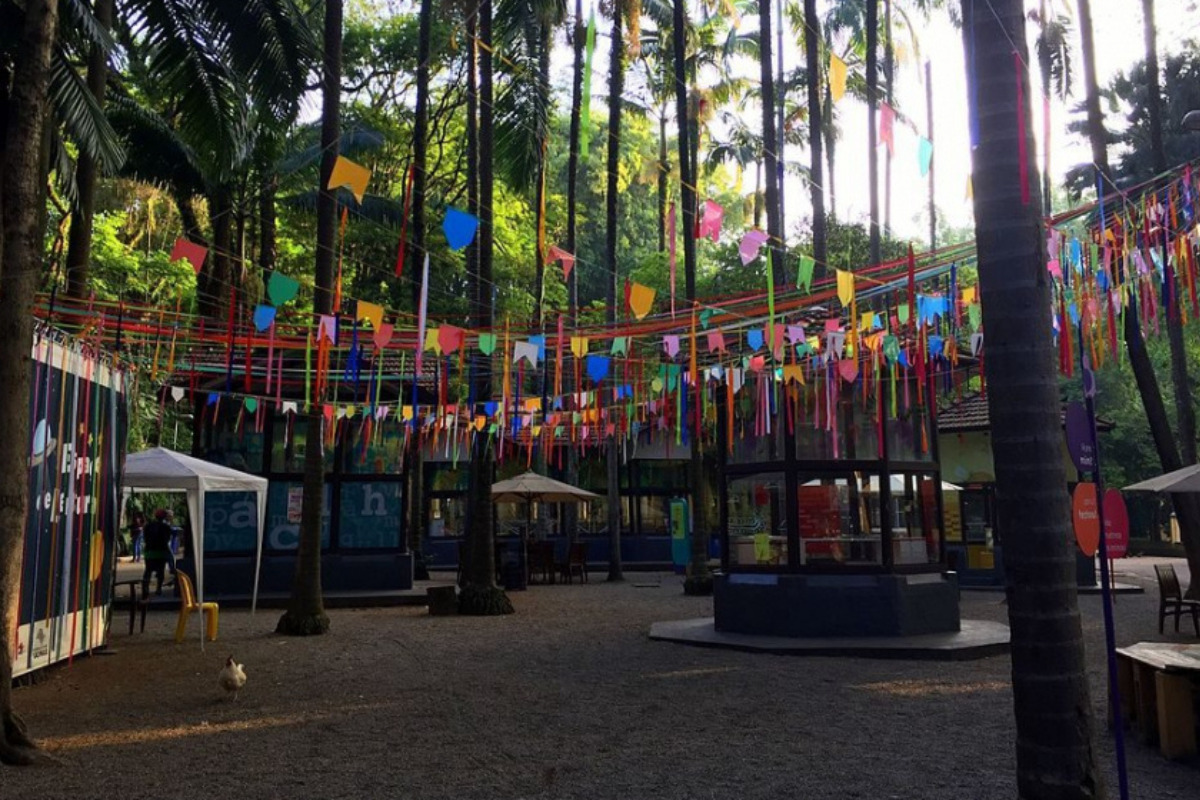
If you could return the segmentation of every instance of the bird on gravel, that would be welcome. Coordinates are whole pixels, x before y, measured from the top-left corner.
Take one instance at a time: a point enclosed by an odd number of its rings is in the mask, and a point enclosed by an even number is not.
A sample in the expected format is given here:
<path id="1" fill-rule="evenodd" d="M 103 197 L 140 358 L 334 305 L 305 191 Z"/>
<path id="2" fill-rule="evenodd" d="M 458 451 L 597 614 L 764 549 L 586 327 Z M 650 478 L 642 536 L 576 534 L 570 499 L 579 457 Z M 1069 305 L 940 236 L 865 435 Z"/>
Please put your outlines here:
<path id="1" fill-rule="evenodd" d="M 237 700 L 238 692 L 246 685 L 247 677 L 242 664 L 237 663 L 232 656 L 229 656 L 223 668 L 219 674 L 219 685 L 228 692 L 233 693 L 233 702 Z"/>

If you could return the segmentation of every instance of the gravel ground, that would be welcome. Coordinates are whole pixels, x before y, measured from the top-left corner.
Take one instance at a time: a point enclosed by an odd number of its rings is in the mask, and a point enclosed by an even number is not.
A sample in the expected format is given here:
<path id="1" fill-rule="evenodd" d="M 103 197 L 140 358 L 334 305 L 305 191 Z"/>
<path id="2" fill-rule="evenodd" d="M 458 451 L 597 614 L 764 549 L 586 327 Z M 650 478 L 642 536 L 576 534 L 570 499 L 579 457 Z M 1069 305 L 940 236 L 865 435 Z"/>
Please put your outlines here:
<path id="1" fill-rule="evenodd" d="M 226 611 L 221 618 L 221 640 L 201 654 L 196 641 L 173 645 L 173 615 L 152 614 L 145 635 L 125 636 L 119 615 L 111 641 L 115 654 L 85 658 L 16 693 L 17 707 L 58 764 L 0 772 L 3 798 L 618 798 L 1015 798 L 1010 664 L 1006 656 L 959 664 L 774 656 L 695 648 L 647 640 L 650 622 L 709 615 L 710 600 L 684 597 L 677 576 L 635 574 L 626 583 L 541 587 L 512 595 L 518 614 L 504 618 L 431 618 L 417 609 L 334 610 L 330 635 L 306 641 L 272 636 L 276 612 Z M 1130 780 L 1136 798 L 1195 798 L 1200 769 L 1164 761 L 1151 748 L 1129 743 Z M 1157 638 L 1155 590 L 1117 600 L 1118 643 Z M 1082 597 L 1096 717 L 1104 720 L 1103 632 L 1099 598 Z M 229 653 L 245 663 L 250 683 L 235 704 L 216 686 L 216 674 Z M 963 592 L 964 617 L 1005 620 L 1002 594 Z M 1112 738 L 1101 727 L 1097 742 L 1104 770 L 1113 776 Z M 1121 580 L 1146 581 L 1134 572 Z"/>

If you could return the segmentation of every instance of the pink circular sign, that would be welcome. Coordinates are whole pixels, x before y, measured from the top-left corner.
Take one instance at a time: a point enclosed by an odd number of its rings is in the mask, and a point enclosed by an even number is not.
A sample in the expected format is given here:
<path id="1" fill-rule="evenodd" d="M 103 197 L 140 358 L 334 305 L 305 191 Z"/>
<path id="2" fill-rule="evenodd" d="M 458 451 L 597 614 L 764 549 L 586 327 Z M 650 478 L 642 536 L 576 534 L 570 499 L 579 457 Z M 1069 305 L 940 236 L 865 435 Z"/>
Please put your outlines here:
<path id="1" fill-rule="evenodd" d="M 1108 489 L 1104 494 L 1103 503 L 1106 555 L 1111 559 L 1122 558 L 1126 556 L 1129 544 L 1130 526 L 1127 510 L 1121 492 L 1116 489 Z"/>

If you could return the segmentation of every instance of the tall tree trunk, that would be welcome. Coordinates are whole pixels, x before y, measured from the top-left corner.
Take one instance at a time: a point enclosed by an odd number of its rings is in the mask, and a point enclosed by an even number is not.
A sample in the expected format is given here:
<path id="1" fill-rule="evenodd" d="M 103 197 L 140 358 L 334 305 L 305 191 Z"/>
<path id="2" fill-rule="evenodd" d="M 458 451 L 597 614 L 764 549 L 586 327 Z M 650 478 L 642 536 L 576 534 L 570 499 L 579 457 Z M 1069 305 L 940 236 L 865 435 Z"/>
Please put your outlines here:
<path id="1" fill-rule="evenodd" d="M 49 113 L 47 95 L 50 58 L 57 30 L 57 0 L 28 0 L 14 63 L 14 78 L 4 115 L 4 147 L 0 152 L 0 324 L 0 385 L 5 386 L 5 402 L 0 405 L 0 471 L 9 478 L 0 492 L 0 764 L 28 764 L 34 760 L 34 746 L 12 706 L 12 657 L 14 650 L 15 619 L 28 510 L 29 419 L 34 300 L 42 273 L 43 229 L 38 223 L 45 205 L 45 188 L 41 168 L 41 150 Z"/>
<path id="2" fill-rule="evenodd" d="M 1182 303 L 1172 302 L 1168 314 L 1168 328 L 1171 370 L 1176 407 L 1177 431 L 1183 463 L 1188 465 L 1197 463 L 1196 418 L 1191 394 L 1182 323 L 1178 310 Z M 1144 37 L 1146 53 L 1147 104 L 1150 128 L 1154 174 L 1162 174 L 1168 169 L 1163 139 L 1161 100 L 1156 32 L 1154 21 L 1154 0 L 1142 0 Z M 1161 242 L 1165 250 L 1167 243 L 1165 233 Z M 1178 282 L 1172 285 L 1173 294 L 1178 288 Z"/>
<path id="3" fill-rule="evenodd" d="M 820 102 L 821 82 L 820 78 L 819 47 L 821 39 L 820 28 L 820 19 L 817 13 L 816 0 L 804 0 L 805 30 L 804 39 L 807 80 L 807 93 L 811 180 L 810 189 L 813 212 L 812 230 L 813 240 L 813 256 L 817 263 L 825 264 L 827 260 L 826 229 L 824 202 L 824 183 L 822 153 L 822 110 Z"/>
<path id="4" fill-rule="evenodd" d="M 826 154 L 828 168 L 827 181 L 828 185 L 829 217 L 835 220 L 837 219 L 836 203 L 836 174 L 835 167 L 837 143 L 833 121 L 833 103 L 829 82 L 825 80 L 824 107 L 827 112 L 826 127 L 823 131 L 823 142 Z"/>
<path id="5" fill-rule="evenodd" d="M 687 29 L 686 0 L 672 0 L 673 26 L 672 47 L 676 118 L 679 133 L 677 137 L 680 173 L 685 284 L 685 292 L 689 305 L 688 313 L 695 313 L 694 303 L 696 298 L 696 216 L 697 206 L 695 161 L 690 152 L 694 120 L 689 115 L 689 76 L 686 69 L 686 42 L 683 33 Z M 688 482 L 691 498 L 692 542 L 691 555 L 684 586 L 685 593 L 700 595 L 712 593 L 712 578 L 708 568 L 706 531 L 702 532 L 696 523 L 703 516 L 699 507 L 700 489 L 703 478 L 700 442 L 693 437 L 690 448 Z M 677 390 L 686 391 L 681 380 Z M 698 102 L 695 111 L 699 113 Z M 679 424 L 687 424 L 684 419 Z"/>
<path id="6" fill-rule="evenodd" d="M 667 233 L 668 191 L 669 172 L 670 168 L 669 162 L 667 140 L 667 109 L 663 106 L 659 118 L 659 148 L 657 184 L 658 234 L 658 251 L 664 254 L 668 252 Z"/>
<path id="7" fill-rule="evenodd" d="M 231 256 L 233 249 L 233 209 L 231 189 L 226 183 L 215 187 L 208 195 L 209 208 L 212 231 L 212 243 L 204 267 L 199 276 L 198 294 L 200 311 L 203 316 L 220 320 L 227 309 L 227 303 L 231 298 L 231 290 L 233 286 Z"/>
<path id="8" fill-rule="evenodd" d="M 892 0 L 884 0 L 884 67 L 885 99 L 889 106 L 893 106 L 894 54 L 892 36 Z M 883 232 L 890 236 L 892 172 L 892 150 L 888 149 L 885 153 Z"/>
<path id="9" fill-rule="evenodd" d="M 610 43 L 609 119 L 608 127 L 606 204 L 606 239 L 605 262 L 610 272 L 607 282 L 608 323 L 615 326 L 618 320 L 618 298 L 621 294 L 617 255 L 618 233 L 619 187 L 618 183 L 619 171 L 625 45 L 622 30 L 622 15 L 625 9 L 622 0 L 613 3 Z M 607 437 L 607 511 L 610 546 L 608 576 L 609 581 L 623 581 L 621 554 L 621 499 L 619 485 L 619 450 L 617 441 L 618 431 Z"/>
<path id="10" fill-rule="evenodd" d="M 579 171 L 584 49 L 586 31 L 581 0 L 575 0 L 572 42 L 573 52 L 572 93 L 569 128 L 569 147 L 567 189 L 567 216 L 566 249 L 572 254 L 576 254 L 577 242 L 577 197 L 579 181 Z M 578 295 L 578 268 L 572 270 L 568 280 L 568 326 L 574 332 L 577 323 Z M 578 506 L 570 503 L 563 506 L 563 523 L 569 542 L 575 543 L 578 533 Z M 567 446 L 567 456 L 566 479 L 569 484 L 576 485 L 578 481 L 578 454 L 575 448 Z M 570 392 L 577 392 L 579 388 L 571 384 Z M 566 373 L 573 378 L 574 369 Z"/>
<path id="11" fill-rule="evenodd" d="M 420 269 L 426 250 L 426 200 L 428 147 L 431 37 L 433 0 L 421 0 L 419 11 L 416 92 L 413 132 L 412 211 L 411 247 L 406 247 L 406 254 L 409 264 L 404 267 L 412 288 L 412 304 L 413 314 L 418 310 L 421 292 Z M 409 542 L 414 547 L 419 547 L 423 538 L 425 523 L 423 452 L 420 436 L 410 436 L 411 443 L 405 455 L 409 508 Z M 414 426 L 414 433 L 419 432 L 419 426 Z"/>
<path id="12" fill-rule="evenodd" d="M 545 287 L 546 247 L 545 235 L 546 217 L 545 213 L 547 184 L 548 130 L 542 132 L 537 167 L 535 194 L 535 238 L 536 242 L 535 263 L 535 318 L 539 333 L 544 333 L 545 321 Z M 550 106 L 550 56 L 552 30 L 550 24 L 542 24 L 537 27 L 539 31 L 538 52 L 538 92 L 545 108 Z M 539 505 L 543 513 L 548 510 L 548 504 Z M 548 361 L 543 370 L 543 376 L 548 374 Z M 540 448 L 541 458 L 545 458 L 545 448 Z M 543 389 L 546 382 L 543 377 Z"/>
<path id="13" fill-rule="evenodd" d="M 878 85 L 877 53 L 878 45 L 878 0 L 866 0 L 866 87 L 868 102 L 868 163 L 869 197 L 869 259 L 872 266 L 881 262 L 881 236 L 879 212 L 877 127 Z"/>
<path id="14" fill-rule="evenodd" d="M 95 202 L 95 188 L 100 166 L 85 149 L 81 149 L 76 164 L 76 178 L 78 202 L 73 211 L 68 240 L 68 249 L 66 263 L 66 290 L 69 297 L 82 298 L 87 294 L 88 284 L 91 239 Z M 88 57 L 87 74 L 87 87 L 99 105 L 103 108 L 108 68 L 108 55 L 104 48 L 94 44 Z M 95 0 L 94 15 L 98 23 L 106 29 L 111 29 L 113 20 L 114 0 Z"/>
<path id="15" fill-rule="evenodd" d="M 1137 303 L 1131 302 L 1126 309 L 1124 325 L 1125 343 L 1151 434 L 1164 472 L 1176 470 L 1183 466 L 1172 432 L 1155 371 L 1150 361 L 1138 320 Z M 1111 174 L 1107 157 L 1107 135 L 1103 119 L 1096 75 L 1094 38 L 1089 0 L 1078 0 L 1079 22 L 1086 94 L 1087 130 L 1091 146 L 1092 162 L 1097 168 L 1106 193 L 1113 193 Z M 1188 593 L 1189 597 L 1200 597 L 1200 538 L 1200 503 L 1193 494 L 1177 494 L 1172 496 L 1192 578 Z"/>
<path id="16" fill-rule="evenodd" d="M 494 95 L 492 41 L 492 0 L 483 0 L 478 4 L 479 116 L 477 153 L 478 197 L 478 275 L 475 295 L 477 312 L 473 324 L 480 329 L 490 329 L 494 322 L 493 294 L 493 206 L 494 184 L 493 143 L 493 111 Z M 460 613 L 490 615 L 512 613 L 513 608 L 506 594 L 494 585 L 493 506 L 490 494 L 494 463 L 488 435 L 478 435 L 472 440 L 466 521 L 471 553 L 466 574 L 467 582 L 460 600 Z M 488 359 L 475 362 L 472 395 L 477 398 L 490 398 L 492 392 L 491 363 Z"/>
<path id="17" fill-rule="evenodd" d="M 1024 109 L 1019 112 L 1011 43 L 1016 41 L 1027 63 L 1022 0 L 990 0 L 996 15 L 963 0 L 964 38 L 969 63 L 975 63 L 980 141 L 974 152 L 974 206 L 987 344 L 988 394 L 999 523 L 1005 532 L 1006 589 L 1011 638 L 1018 794 L 1024 800 L 1090 800 L 1104 796 L 1092 746 L 1091 709 L 1075 583 L 1075 559 L 1068 498 L 1063 488 L 1068 480 L 1059 450 L 1061 439 L 1060 405 L 1050 319 L 1051 289 L 1044 265 L 1046 258 L 1040 199 L 1036 193 L 1023 205 L 1018 176 L 1019 135 L 1027 140 L 1025 169 L 1034 177 L 1037 171 L 1027 88 L 1023 92 Z M 1018 131 L 1018 113 L 1023 113 L 1024 129 Z M 1028 83 L 1027 71 L 1020 70 L 1019 80 Z"/>
<path id="18" fill-rule="evenodd" d="M 277 244 L 276 201 L 278 187 L 278 177 L 274 168 L 275 154 L 274 147 L 265 146 L 260 153 L 258 168 L 259 179 L 258 194 L 258 261 L 265 286 L 276 266 L 278 253 Z"/>
<path id="19" fill-rule="evenodd" d="M 278 622 L 277 632 L 289 635 L 311 635 L 326 633 L 330 621 L 324 610 L 321 580 L 321 524 L 324 495 L 324 418 L 320 409 L 325 398 L 319 398 L 306 415 L 306 444 L 299 544 L 291 593 L 287 610 Z M 333 302 L 337 214 L 336 192 L 327 188 L 340 147 L 340 88 L 342 65 L 343 0 L 325 0 L 321 138 L 322 154 L 317 204 L 317 245 L 315 259 L 316 274 L 313 309 L 316 316 L 334 313 Z"/>

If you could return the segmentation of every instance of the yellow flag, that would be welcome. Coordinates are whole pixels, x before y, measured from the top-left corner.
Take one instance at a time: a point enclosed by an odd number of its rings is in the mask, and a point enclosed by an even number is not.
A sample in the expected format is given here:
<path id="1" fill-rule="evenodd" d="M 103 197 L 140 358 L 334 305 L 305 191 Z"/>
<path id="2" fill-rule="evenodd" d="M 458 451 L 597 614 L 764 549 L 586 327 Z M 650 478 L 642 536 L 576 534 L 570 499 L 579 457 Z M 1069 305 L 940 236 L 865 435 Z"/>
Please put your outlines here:
<path id="1" fill-rule="evenodd" d="M 431 328 L 426 331 L 426 338 L 424 344 L 424 351 L 433 351 L 439 355 L 443 354 L 439 338 L 439 328 Z"/>
<path id="2" fill-rule="evenodd" d="M 837 274 L 837 291 L 839 300 L 843 306 L 848 306 L 852 303 L 855 294 L 854 277 L 853 273 L 845 270 L 836 270 Z"/>
<path id="3" fill-rule="evenodd" d="M 831 95 L 833 101 L 838 102 L 844 95 L 846 90 L 848 69 L 846 63 L 834 53 L 830 53 L 829 76 Z"/>
<path id="4" fill-rule="evenodd" d="M 654 289 L 638 283 L 631 284 L 630 299 L 630 305 L 635 317 L 639 320 L 643 319 L 651 310 L 656 294 Z"/>
<path id="5" fill-rule="evenodd" d="M 354 195 L 357 201 L 361 204 L 372 172 L 364 167 L 339 155 L 332 170 L 327 188 L 334 189 L 346 186 Z"/>
<path id="6" fill-rule="evenodd" d="M 357 303 L 357 318 L 360 320 L 366 320 L 370 322 L 373 330 L 378 331 L 382 322 L 383 314 L 383 308 L 379 305 L 359 300 Z"/>
<path id="7" fill-rule="evenodd" d="M 588 337 L 570 337 L 570 348 L 573 355 L 577 358 L 582 358 L 587 355 L 589 346 L 589 341 Z"/>

